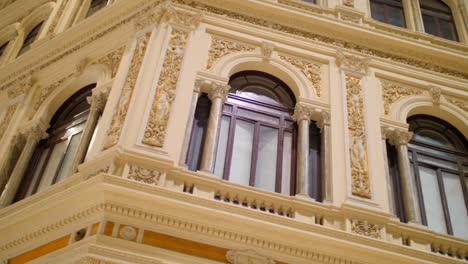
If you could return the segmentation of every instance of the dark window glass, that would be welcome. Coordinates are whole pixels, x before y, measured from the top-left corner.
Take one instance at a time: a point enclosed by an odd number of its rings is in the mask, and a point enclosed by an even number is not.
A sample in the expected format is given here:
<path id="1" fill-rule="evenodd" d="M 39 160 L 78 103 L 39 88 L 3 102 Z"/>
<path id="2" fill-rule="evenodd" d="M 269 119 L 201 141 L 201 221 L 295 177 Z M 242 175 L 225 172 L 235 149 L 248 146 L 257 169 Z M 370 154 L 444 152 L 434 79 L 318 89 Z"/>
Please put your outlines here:
<path id="1" fill-rule="evenodd" d="M 90 4 L 90 6 L 86 15 L 86 17 L 88 17 L 94 14 L 106 6 L 108 2 L 108 0 L 92 0 Z"/>
<path id="2" fill-rule="evenodd" d="M 227 100 L 224 106 L 220 123 L 220 130 L 217 147 L 214 174 L 220 178 L 234 182 L 288 195 L 295 195 L 296 131 L 296 125 L 291 117 L 295 104 L 295 100 L 293 94 L 284 82 L 270 75 L 254 71 L 245 71 L 232 76 L 229 83 L 231 87 Z M 196 110 L 187 159 L 187 164 L 190 170 L 199 169 L 199 162 L 204 131 L 209 114 L 209 106 L 206 97 L 201 97 Z M 310 128 L 309 175 L 312 183 L 310 187 L 310 195 L 318 201 L 321 201 L 320 174 L 320 131 L 313 121 Z"/>
<path id="3" fill-rule="evenodd" d="M 30 31 L 26 37 L 23 42 L 23 44 L 18 56 L 22 55 L 24 53 L 29 50 L 32 43 L 36 40 L 37 36 L 39 33 L 44 22 L 42 22 L 37 25 Z"/>
<path id="4" fill-rule="evenodd" d="M 316 4 L 316 0 L 302 0 L 305 2 Z"/>
<path id="5" fill-rule="evenodd" d="M 451 40 L 458 40 L 455 28 L 453 17 L 450 9 L 443 1 L 439 0 L 420 0 L 421 12 L 423 17 L 423 21 L 425 29 L 425 32 L 439 37 Z"/>
<path id="6" fill-rule="evenodd" d="M 394 191 L 393 195 L 396 215 L 400 220 L 402 222 L 406 222 L 404 211 L 404 204 L 403 204 L 401 183 L 400 179 L 398 162 L 397 153 L 395 146 L 393 146 L 386 142 L 387 158 L 388 165 L 391 182 L 393 191 Z"/>
<path id="7" fill-rule="evenodd" d="M 401 0 L 371 0 L 371 14 L 372 18 L 381 22 L 401 27 L 405 27 L 405 23 L 403 7 Z"/>
<path id="8" fill-rule="evenodd" d="M 74 159 L 89 112 L 89 105 L 86 98 L 91 95 L 91 90 L 97 85 L 93 84 L 85 87 L 68 99 L 60 108 L 50 122 L 51 125 L 47 132 L 49 137 L 39 142 L 34 153 L 15 199 L 17 201 L 29 196 L 46 188 L 66 178 Z"/>
<path id="9" fill-rule="evenodd" d="M 442 120 L 433 117 L 422 115 L 417 115 L 408 119 L 410 130 L 414 132 L 413 138 L 410 142 L 408 147 L 412 171 L 416 181 L 423 224 L 438 232 L 445 233 L 468 239 L 468 199 L 466 182 L 468 178 L 468 172 L 464 169 L 468 164 L 468 144 L 465 137 L 449 124 Z"/>
<path id="10" fill-rule="evenodd" d="M 2 57 L 3 53 L 4 53 L 6 48 L 9 43 L 10 42 L 8 42 L 4 43 L 4 44 L 0 46 L 0 59 Z"/>

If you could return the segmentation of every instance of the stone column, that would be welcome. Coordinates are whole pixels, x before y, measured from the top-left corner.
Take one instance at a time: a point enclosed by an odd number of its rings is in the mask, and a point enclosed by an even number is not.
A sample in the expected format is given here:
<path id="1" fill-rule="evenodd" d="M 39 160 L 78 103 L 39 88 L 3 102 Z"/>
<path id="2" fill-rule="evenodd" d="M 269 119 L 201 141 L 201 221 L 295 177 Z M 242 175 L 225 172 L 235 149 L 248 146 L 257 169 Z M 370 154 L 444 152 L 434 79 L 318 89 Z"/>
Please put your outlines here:
<path id="1" fill-rule="evenodd" d="M 310 197 L 309 193 L 310 179 L 308 174 L 309 170 L 309 132 L 310 118 L 312 113 L 314 112 L 312 108 L 303 104 L 296 104 L 294 115 L 292 117 L 298 124 L 297 152 L 296 162 L 296 194 L 301 196 Z"/>
<path id="2" fill-rule="evenodd" d="M 331 150 L 331 146 L 330 113 L 328 112 L 321 112 L 321 119 L 318 123 L 318 125 L 321 130 L 321 167 L 322 187 L 321 185 L 322 191 L 323 201 L 325 202 L 332 203 L 333 197 L 332 191 L 333 193 L 331 174 L 331 160 L 330 154 Z"/>
<path id="3" fill-rule="evenodd" d="M 23 147 L 24 142 L 20 135 L 15 135 L 7 146 L 7 150 L 4 154 L 4 158 L 0 162 L 0 195 L 3 190 L 15 165 L 18 158 Z"/>
<path id="4" fill-rule="evenodd" d="M 419 204 L 417 194 L 417 190 L 415 185 L 415 181 L 414 177 L 411 172 L 410 168 L 410 164 L 408 154 L 407 144 L 414 134 L 411 132 L 400 130 L 395 130 L 391 139 L 390 143 L 396 146 L 398 155 L 398 162 L 400 174 L 402 192 L 405 214 L 408 223 L 421 224 L 421 218 L 419 208 Z"/>
<path id="5" fill-rule="evenodd" d="M 412 7 L 412 12 L 416 31 L 423 32 L 425 32 L 424 27 L 420 6 L 420 4 L 419 0 L 413 0 L 411 1 Z"/>
<path id="6" fill-rule="evenodd" d="M 102 113 L 106 103 L 108 95 L 108 91 L 98 91 L 94 93 L 93 90 L 93 94 L 86 99 L 90 105 L 90 110 L 85 127 L 83 130 L 79 144 L 70 170 L 67 175 L 70 175 L 77 172 L 77 166 L 83 162 L 96 127 L 100 116 Z"/>
<path id="7" fill-rule="evenodd" d="M 389 162 L 388 158 L 386 145 L 387 139 L 391 138 L 392 134 L 395 131 L 390 128 L 386 126 L 382 126 L 381 129 L 382 148 L 384 161 L 385 165 L 385 174 L 387 182 L 387 193 L 389 204 L 389 210 L 392 215 L 396 216 L 397 212 L 396 211 L 396 206 L 394 202 L 394 199 L 395 191 L 393 187 L 392 180 L 389 169 Z"/>
<path id="8" fill-rule="evenodd" d="M 31 158 L 37 145 L 40 140 L 47 137 L 46 128 L 40 123 L 35 123 L 20 132 L 26 141 L 25 145 L 18 159 L 11 175 L 6 186 L 5 187 L 0 198 L 0 208 L 3 208 L 11 204 L 15 196 L 20 184 L 24 174 L 27 168 Z"/>
<path id="9" fill-rule="evenodd" d="M 222 115 L 223 104 L 227 99 L 227 94 L 231 86 L 217 83 L 211 83 L 205 87 L 204 87 L 203 91 L 207 93 L 211 101 L 211 107 L 210 112 L 203 150 L 201 163 L 200 170 L 206 172 L 212 173 L 214 169 L 214 164 L 216 156 L 217 138 L 218 140 L 220 122 Z"/>

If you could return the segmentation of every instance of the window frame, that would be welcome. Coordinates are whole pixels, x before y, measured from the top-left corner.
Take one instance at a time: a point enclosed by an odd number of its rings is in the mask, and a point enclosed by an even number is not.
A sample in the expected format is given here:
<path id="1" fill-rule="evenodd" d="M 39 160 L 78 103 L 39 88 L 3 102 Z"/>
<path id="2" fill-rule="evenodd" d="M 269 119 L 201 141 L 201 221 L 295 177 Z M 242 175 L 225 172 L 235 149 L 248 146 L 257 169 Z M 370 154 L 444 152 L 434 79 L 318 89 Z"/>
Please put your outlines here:
<path id="1" fill-rule="evenodd" d="M 406 20 L 405 15 L 404 5 L 402 1 L 400 2 L 393 0 L 370 0 L 370 2 L 371 18 L 382 23 L 383 23 L 394 26 L 403 28 L 407 28 L 407 24 Z M 391 7 L 397 9 L 401 11 L 401 15 L 402 21 L 401 19 L 402 25 L 400 26 L 389 23 L 389 19 L 388 12 L 389 7 Z M 382 21 L 375 18 L 372 11 L 372 6 L 373 4 L 377 4 L 383 7 L 384 16 L 384 20 Z"/>
<path id="2" fill-rule="evenodd" d="M 422 1 L 420 1 L 420 6 L 422 22 L 423 22 L 424 28 L 425 33 L 441 38 L 454 41 L 459 41 L 459 38 L 453 12 L 449 6 L 442 1 L 439 1 L 449 10 L 447 11 L 436 8 L 438 7 L 427 5 Z M 452 30 L 453 34 L 453 38 L 451 39 L 443 37 L 442 30 L 440 24 L 440 20 L 450 23 Z M 426 24 L 424 21 L 424 16 L 427 16 L 433 19 L 435 23 L 435 27 L 437 32 L 436 34 L 429 33 L 426 28 Z"/>

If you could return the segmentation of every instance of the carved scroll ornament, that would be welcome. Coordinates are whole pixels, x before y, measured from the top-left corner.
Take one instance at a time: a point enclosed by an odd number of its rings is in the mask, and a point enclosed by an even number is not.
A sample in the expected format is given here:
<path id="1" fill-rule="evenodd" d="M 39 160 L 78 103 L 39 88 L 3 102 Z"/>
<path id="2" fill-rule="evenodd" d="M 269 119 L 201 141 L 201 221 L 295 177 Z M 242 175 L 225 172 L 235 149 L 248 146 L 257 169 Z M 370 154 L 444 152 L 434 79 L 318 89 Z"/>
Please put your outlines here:
<path id="1" fill-rule="evenodd" d="M 403 85 L 398 83 L 385 80 L 381 80 L 382 91 L 384 107 L 384 112 L 387 116 L 389 113 L 391 108 L 396 101 L 403 97 L 422 94 L 424 92 L 421 90 L 416 88 Z"/>
<path id="2" fill-rule="evenodd" d="M 142 142 L 144 144 L 157 147 L 162 147 L 166 136 L 166 132 L 170 115 L 172 103 L 175 98 L 176 86 L 181 68 L 187 40 L 188 36 L 188 33 L 184 31 L 174 29 L 171 35 L 168 48 L 164 60 L 152 105 L 147 125 L 145 129 L 144 136 Z"/>
<path id="3" fill-rule="evenodd" d="M 321 81 L 322 83 L 321 74 L 321 67 L 319 64 L 315 64 L 304 60 L 283 55 L 279 55 L 280 58 L 288 62 L 302 72 L 310 82 L 315 91 L 316 97 L 320 97 L 322 92 L 322 88 Z"/>
<path id="4" fill-rule="evenodd" d="M 349 141 L 350 145 L 349 149 L 351 166 L 352 194 L 365 198 L 371 198 L 370 182 L 368 168 L 367 144 L 364 114 L 363 100 L 362 81 L 360 78 L 346 75 L 346 91 L 348 118 Z"/>
<path id="5" fill-rule="evenodd" d="M 211 43 L 211 47 L 209 52 L 207 65 L 206 68 L 211 69 L 213 65 L 217 60 L 226 55 L 234 52 L 247 51 L 251 51 L 255 50 L 254 47 L 249 46 L 246 44 L 241 43 L 230 40 L 224 39 L 219 38 L 215 36 L 212 36 Z"/>
<path id="6" fill-rule="evenodd" d="M 107 131 L 107 136 L 104 142 L 104 149 L 109 148 L 117 144 L 118 140 L 120 136 L 122 127 L 125 120 L 130 102 L 136 83 L 137 79 L 147 47 L 147 46 L 151 33 L 147 33 L 144 35 L 139 37 L 137 41 L 136 47 L 131 62 L 131 66 L 127 76 L 121 93 L 114 113 L 112 119 L 109 129 Z"/>

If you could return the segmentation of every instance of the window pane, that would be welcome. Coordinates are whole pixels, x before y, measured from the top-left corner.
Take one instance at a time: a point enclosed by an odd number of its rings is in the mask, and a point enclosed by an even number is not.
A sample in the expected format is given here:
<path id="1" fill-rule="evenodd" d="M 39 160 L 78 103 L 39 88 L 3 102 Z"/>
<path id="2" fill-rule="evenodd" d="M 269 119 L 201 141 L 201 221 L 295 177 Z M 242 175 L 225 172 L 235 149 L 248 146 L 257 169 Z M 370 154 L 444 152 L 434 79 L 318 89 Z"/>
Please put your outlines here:
<path id="1" fill-rule="evenodd" d="M 441 20 L 439 19 L 441 35 L 441 37 L 451 40 L 455 40 L 455 33 L 453 25 L 453 23 L 448 21 Z"/>
<path id="2" fill-rule="evenodd" d="M 47 165 L 42 176 L 42 179 L 39 186 L 37 191 L 39 192 L 41 191 L 52 184 L 58 167 L 62 158 L 63 154 L 65 151 L 67 145 L 67 141 L 65 140 L 55 145 L 54 149 L 53 149 L 49 159 L 47 163 Z"/>
<path id="3" fill-rule="evenodd" d="M 28 190 L 25 196 L 26 197 L 27 197 L 33 194 L 34 189 L 36 185 L 41 172 L 44 165 L 44 163 L 48 155 L 49 151 L 49 149 L 47 149 L 43 151 L 38 163 L 36 167 L 34 172 L 33 177 L 30 184 L 29 185 Z"/>
<path id="4" fill-rule="evenodd" d="M 432 157 L 418 153 L 417 159 L 419 160 L 417 161 L 428 163 L 434 165 L 438 167 L 448 168 L 449 169 L 458 170 L 458 166 L 457 164 L 453 162 L 447 161 L 433 157 Z"/>
<path id="5" fill-rule="evenodd" d="M 281 193 L 286 195 L 290 195 L 290 190 L 291 186 L 290 184 L 291 180 L 291 176 L 292 154 L 292 133 L 286 132 L 284 134 L 283 152 L 282 171 L 282 178 L 281 183 L 282 189 Z"/>
<path id="6" fill-rule="evenodd" d="M 98 11 L 103 8 L 107 5 L 108 0 L 92 0 L 90 4 L 90 6 L 87 13 L 86 17 L 88 17 L 92 15 Z"/>
<path id="7" fill-rule="evenodd" d="M 229 177 L 230 181 L 245 185 L 249 185 L 251 162 L 252 149 L 254 128 L 254 124 L 250 123 L 240 120 L 236 120 L 235 131 L 232 156 L 230 168 L 230 172 Z"/>
<path id="8" fill-rule="evenodd" d="M 69 175 L 67 175 L 74 159 L 82 133 L 81 132 L 79 133 L 74 135 L 71 140 L 68 148 L 66 151 L 65 157 L 61 167 L 58 174 L 56 182 L 59 182 Z"/>
<path id="9" fill-rule="evenodd" d="M 402 27 L 404 26 L 403 11 L 404 10 L 388 6 L 387 13 L 388 11 L 388 23 L 397 26 Z"/>
<path id="10" fill-rule="evenodd" d="M 225 161 L 227 146 L 228 137 L 229 131 L 230 117 L 226 116 L 222 116 L 221 123 L 221 125 L 219 135 L 218 145 L 217 149 L 215 166 L 214 170 L 214 174 L 220 178 L 224 177 L 223 176 Z"/>
<path id="11" fill-rule="evenodd" d="M 258 154 L 257 159 L 255 179 L 255 187 L 256 187 L 275 192 L 276 175 L 276 171 L 278 139 L 278 130 L 273 128 L 261 126 L 259 132 Z"/>
<path id="12" fill-rule="evenodd" d="M 435 20 L 433 17 L 425 15 L 421 16 L 423 17 L 425 32 L 436 36 L 438 35 L 437 32 L 437 30 Z"/>
<path id="13" fill-rule="evenodd" d="M 384 6 L 380 4 L 375 3 L 371 3 L 371 15 L 373 19 L 383 22 L 385 22 L 384 10 Z"/>
<path id="14" fill-rule="evenodd" d="M 464 199 L 463 192 L 459 176 L 458 175 L 445 172 L 443 172 L 444 186 L 447 199 L 448 207 L 454 235 L 468 239 L 468 216 Z"/>
<path id="15" fill-rule="evenodd" d="M 438 186 L 436 171 L 425 167 L 419 167 L 419 172 L 424 203 L 425 207 L 427 222 L 429 228 L 439 232 L 446 233 L 446 227 L 443 209 L 440 195 L 439 184 Z"/>

